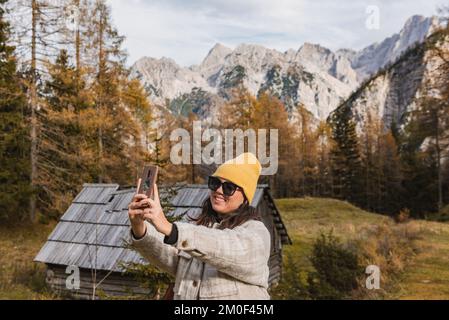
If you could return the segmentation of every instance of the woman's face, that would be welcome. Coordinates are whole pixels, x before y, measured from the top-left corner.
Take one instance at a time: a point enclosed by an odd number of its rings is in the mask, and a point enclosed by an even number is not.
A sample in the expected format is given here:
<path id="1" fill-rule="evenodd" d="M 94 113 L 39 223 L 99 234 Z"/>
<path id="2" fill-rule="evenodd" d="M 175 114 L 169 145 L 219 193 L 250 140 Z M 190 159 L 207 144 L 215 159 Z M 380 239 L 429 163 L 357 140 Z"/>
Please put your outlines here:
<path id="1" fill-rule="evenodd" d="M 210 197 L 212 206 L 214 210 L 218 213 L 225 214 L 233 212 L 240 207 L 240 206 L 244 201 L 245 198 L 242 190 L 239 187 L 232 196 L 226 196 L 223 194 L 222 185 L 215 191 L 210 191 Z M 224 182 L 228 180 L 220 178 L 221 182 Z"/>

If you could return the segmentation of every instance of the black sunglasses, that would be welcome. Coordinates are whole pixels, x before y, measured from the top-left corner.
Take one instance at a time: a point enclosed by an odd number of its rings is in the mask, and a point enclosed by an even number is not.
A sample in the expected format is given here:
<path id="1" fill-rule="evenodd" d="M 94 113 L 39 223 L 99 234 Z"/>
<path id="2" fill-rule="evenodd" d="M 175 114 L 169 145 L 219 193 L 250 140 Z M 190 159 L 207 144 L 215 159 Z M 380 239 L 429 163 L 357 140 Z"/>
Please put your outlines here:
<path id="1" fill-rule="evenodd" d="M 225 196 L 233 196 L 237 189 L 241 189 L 240 187 L 233 183 L 227 181 L 223 182 L 218 178 L 213 176 L 209 176 L 208 185 L 208 186 L 210 190 L 215 192 L 216 191 L 221 187 L 222 187 L 223 193 Z"/>

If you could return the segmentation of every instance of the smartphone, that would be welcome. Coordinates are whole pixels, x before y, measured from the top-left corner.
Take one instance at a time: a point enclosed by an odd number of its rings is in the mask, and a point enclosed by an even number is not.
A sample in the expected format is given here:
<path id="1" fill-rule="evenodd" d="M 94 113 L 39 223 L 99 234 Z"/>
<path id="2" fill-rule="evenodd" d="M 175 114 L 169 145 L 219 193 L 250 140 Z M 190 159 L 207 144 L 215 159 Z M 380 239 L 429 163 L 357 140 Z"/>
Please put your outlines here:
<path id="1" fill-rule="evenodd" d="M 145 166 L 144 166 L 140 180 L 140 183 L 138 187 L 138 193 L 147 195 L 149 198 L 154 199 L 154 186 L 157 180 L 158 172 L 159 168 L 157 166 L 151 165 L 147 165 Z"/>

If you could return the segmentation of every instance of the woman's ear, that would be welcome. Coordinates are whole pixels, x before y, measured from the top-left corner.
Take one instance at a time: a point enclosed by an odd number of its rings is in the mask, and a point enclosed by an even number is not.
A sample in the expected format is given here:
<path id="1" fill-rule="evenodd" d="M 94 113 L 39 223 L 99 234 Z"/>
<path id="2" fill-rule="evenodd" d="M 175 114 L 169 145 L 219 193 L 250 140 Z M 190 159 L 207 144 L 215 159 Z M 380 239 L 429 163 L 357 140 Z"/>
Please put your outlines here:
<path id="1" fill-rule="evenodd" d="M 249 202 L 244 192 L 242 192 L 244 199 L 243 204 L 248 204 L 249 206 Z"/>
<path id="2" fill-rule="evenodd" d="M 249 205 L 249 202 L 245 195 L 244 194 L 244 199 L 241 205 L 241 207 L 248 205 Z"/>

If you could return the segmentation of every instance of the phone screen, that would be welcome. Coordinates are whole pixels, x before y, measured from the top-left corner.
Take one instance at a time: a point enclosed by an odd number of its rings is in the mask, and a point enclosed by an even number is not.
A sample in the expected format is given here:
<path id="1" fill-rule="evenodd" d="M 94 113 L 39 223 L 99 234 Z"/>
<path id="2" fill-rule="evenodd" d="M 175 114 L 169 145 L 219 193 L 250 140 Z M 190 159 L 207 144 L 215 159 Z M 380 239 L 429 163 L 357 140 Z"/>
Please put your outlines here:
<path id="1" fill-rule="evenodd" d="M 144 181 L 143 188 L 143 192 L 146 193 L 151 187 L 152 179 L 150 177 L 146 177 L 148 178 Z"/>
<path id="2" fill-rule="evenodd" d="M 153 166 L 149 165 L 151 166 L 145 166 L 141 177 L 141 183 L 139 193 L 145 194 L 150 197 L 152 198 L 153 196 L 153 192 L 154 184 L 156 183 L 158 172 L 158 168 L 157 166 Z"/>

